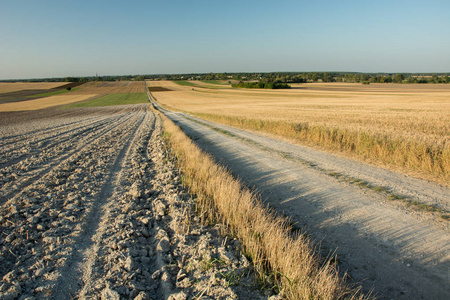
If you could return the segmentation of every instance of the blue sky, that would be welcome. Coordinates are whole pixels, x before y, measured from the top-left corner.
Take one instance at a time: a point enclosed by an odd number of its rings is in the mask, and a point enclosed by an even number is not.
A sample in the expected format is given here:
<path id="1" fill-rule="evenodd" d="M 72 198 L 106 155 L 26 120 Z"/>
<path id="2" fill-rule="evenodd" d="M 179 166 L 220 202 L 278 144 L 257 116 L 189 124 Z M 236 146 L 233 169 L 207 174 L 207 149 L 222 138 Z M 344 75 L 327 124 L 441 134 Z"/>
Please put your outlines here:
<path id="1" fill-rule="evenodd" d="M 173 1 L 133 0 L 126 1 L 104 0 L 0 0 L 0 79 L 60 77 L 72 76 L 112 75 L 207 72 L 335 71 L 386 72 L 450 72 L 450 0 L 380 0 L 376 1 L 354 0 L 293 1 L 285 0 L 235 1 L 177 0 Z"/>

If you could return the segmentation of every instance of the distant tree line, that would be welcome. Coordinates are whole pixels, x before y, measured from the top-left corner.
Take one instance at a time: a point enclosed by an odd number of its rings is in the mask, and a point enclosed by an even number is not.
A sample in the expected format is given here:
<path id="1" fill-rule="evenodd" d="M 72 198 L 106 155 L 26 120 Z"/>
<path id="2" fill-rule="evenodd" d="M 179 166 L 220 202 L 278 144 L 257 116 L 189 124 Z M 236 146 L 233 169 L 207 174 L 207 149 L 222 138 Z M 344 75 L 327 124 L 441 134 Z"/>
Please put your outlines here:
<path id="1" fill-rule="evenodd" d="M 175 74 L 126 75 L 114 76 L 99 76 L 77 77 L 51 78 L 8 80 L 2 80 L 2 82 L 12 82 L 16 81 L 33 82 L 78 82 L 101 81 L 128 81 L 133 80 L 137 81 L 150 80 L 226 80 L 231 83 L 241 81 L 246 82 L 283 83 L 287 84 L 292 83 L 321 82 L 339 82 L 362 83 L 421 83 L 446 84 L 450 83 L 450 73 L 370 73 L 348 72 L 269 72 L 265 73 L 255 72 L 239 72 L 237 73 L 197 73 Z"/>
<path id="2" fill-rule="evenodd" d="M 246 82 L 240 81 L 239 83 L 233 84 L 232 83 L 232 87 L 243 88 L 251 88 L 270 89 L 288 89 L 292 87 L 286 83 L 274 82 L 265 82 L 261 81 L 257 82 Z"/>

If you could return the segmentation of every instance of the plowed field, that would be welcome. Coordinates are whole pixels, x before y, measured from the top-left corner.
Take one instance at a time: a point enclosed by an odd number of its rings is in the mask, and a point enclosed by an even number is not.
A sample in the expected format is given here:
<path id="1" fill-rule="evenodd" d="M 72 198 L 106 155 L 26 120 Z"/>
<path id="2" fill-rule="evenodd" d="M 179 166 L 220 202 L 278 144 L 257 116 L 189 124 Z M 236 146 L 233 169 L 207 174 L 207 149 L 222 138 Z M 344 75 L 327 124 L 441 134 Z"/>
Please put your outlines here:
<path id="1" fill-rule="evenodd" d="M 254 287 L 252 266 L 239 251 L 239 241 L 221 236 L 219 224 L 215 227 L 202 226 L 194 212 L 193 200 L 180 185 L 180 177 L 160 137 L 163 122 L 149 108 L 148 104 L 109 107 L 12 113 L 10 119 L 5 112 L 0 122 L 0 257 L 1 299 L 108 299 L 183 299 L 195 297 L 257 299 L 264 298 Z M 236 285 L 231 279 L 238 278 L 242 285 Z"/>

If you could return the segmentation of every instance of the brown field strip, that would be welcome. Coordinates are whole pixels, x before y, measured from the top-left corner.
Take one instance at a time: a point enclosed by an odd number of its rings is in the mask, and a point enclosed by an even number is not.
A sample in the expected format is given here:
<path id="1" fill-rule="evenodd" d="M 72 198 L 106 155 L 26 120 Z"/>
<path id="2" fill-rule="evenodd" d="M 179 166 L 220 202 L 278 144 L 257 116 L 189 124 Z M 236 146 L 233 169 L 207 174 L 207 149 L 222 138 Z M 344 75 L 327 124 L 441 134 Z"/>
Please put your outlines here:
<path id="1" fill-rule="evenodd" d="M 174 90 L 166 93 L 152 92 L 156 99 L 167 108 L 191 113 L 200 117 L 243 128 L 275 134 L 295 141 L 336 151 L 378 165 L 386 166 L 421 177 L 444 183 L 450 178 L 450 85 L 416 85 L 386 84 L 372 85 L 329 83 L 305 84 L 289 90 L 202 89 L 183 86 L 167 81 L 154 82 L 148 81 L 149 87 L 162 87 Z"/>

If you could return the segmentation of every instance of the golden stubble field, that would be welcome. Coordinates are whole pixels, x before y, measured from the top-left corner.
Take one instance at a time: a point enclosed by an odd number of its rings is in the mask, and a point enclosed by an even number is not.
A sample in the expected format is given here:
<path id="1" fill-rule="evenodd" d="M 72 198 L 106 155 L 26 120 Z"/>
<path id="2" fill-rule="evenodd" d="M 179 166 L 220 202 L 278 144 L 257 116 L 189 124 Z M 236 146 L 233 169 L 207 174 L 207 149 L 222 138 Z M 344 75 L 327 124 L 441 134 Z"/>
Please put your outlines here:
<path id="1" fill-rule="evenodd" d="M 143 81 L 120 81 L 118 82 L 88 82 L 76 88 L 76 90 L 58 95 L 23 101 L 4 103 L 0 104 L 0 112 L 36 110 L 51 107 L 69 104 L 100 97 L 108 94 L 123 93 L 141 93 L 145 91 L 145 85 Z M 64 82 L 62 83 L 0 83 L 0 93 L 5 93 L 15 91 L 38 89 L 48 89 L 57 87 L 68 83 Z"/>
<path id="2" fill-rule="evenodd" d="M 411 174 L 443 183 L 448 182 L 450 169 L 450 85 L 370 84 L 328 83 L 296 84 L 289 90 L 210 89 L 199 86 L 181 86 L 175 83 L 166 81 L 154 82 L 148 81 L 149 87 L 160 86 L 172 90 L 152 93 L 157 100 L 168 108 L 192 113 L 197 116 L 235 126 L 274 134 L 305 143 L 333 150 L 368 161 L 375 164 L 387 166 Z"/>

